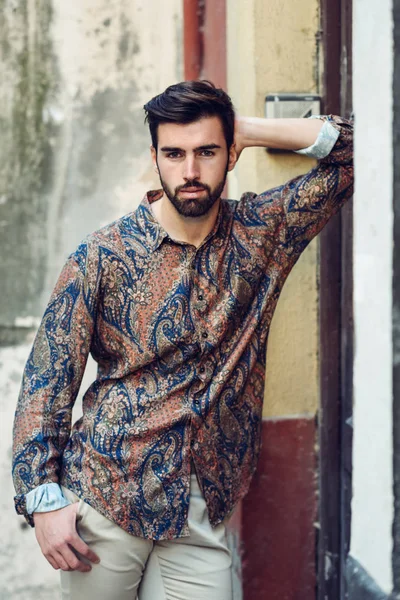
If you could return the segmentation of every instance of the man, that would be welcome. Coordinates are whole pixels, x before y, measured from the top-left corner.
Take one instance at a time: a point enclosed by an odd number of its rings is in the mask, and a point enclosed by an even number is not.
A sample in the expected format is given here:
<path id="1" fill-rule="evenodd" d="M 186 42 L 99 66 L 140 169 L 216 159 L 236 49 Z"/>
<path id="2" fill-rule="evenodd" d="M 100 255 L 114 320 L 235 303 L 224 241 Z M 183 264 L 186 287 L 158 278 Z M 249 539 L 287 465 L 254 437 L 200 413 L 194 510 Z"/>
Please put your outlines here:
<path id="1" fill-rule="evenodd" d="M 255 469 L 259 448 L 267 337 L 272 316 L 285 279 L 305 247 L 352 193 L 352 128 L 349 122 L 336 117 L 280 120 L 236 118 L 229 96 L 208 82 L 184 82 L 168 88 L 144 106 L 152 140 L 151 155 L 163 189 L 147 193 L 137 210 L 89 236 L 68 259 L 50 300 L 26 367 L 14 427 L 14 474 L 17 511 L 34 524 L 41 549 L 53 568 L 62 570 L 63 599 L 133 600 L 137 593 L 140 600 L 180 598 L 227 600 L 231 598 L 231 561 L 225 534 L 226 521 L 239 500 L 246 494 Z M 261 146 L 298 151 L 320 159 L 316 169 L 264 194 L 245 193 L 239 202 L 221 199 L 227 173 L 234 167 L 244 147 Z M 98 375 L 83 398 L 83 415 L 70 430 L 71 414 L 89 351 L 98 363 Z"/>

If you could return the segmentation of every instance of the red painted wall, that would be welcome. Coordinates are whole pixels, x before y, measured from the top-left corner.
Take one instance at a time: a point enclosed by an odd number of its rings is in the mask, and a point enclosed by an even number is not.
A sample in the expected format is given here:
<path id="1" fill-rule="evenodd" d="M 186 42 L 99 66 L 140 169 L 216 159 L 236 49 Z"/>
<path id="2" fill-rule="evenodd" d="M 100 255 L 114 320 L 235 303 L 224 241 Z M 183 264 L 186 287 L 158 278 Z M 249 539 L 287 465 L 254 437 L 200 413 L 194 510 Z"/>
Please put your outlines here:
<path id="1" fill-rule="evenodd" d="M 214 84 L 225 89 L 227 84 L 226 77 L 227 66 L 226 61 L 226 0 L 184 0 L 183 6 L 184 10 L 184 67 L 185 79 L 193 79 L 202 78 L 211 80 Z"/>
<path id="2" fill-rule="evenodd" d="M 315 596 L 316 575 L 315 552 L 315 525 L 317 510 L 316 456 L 315 452 L 316 430 L 315 420 L 310 419 L 284 419 L 263 421 L 262 447 L 257 470 L 248 494 L 242 502 L 242 529 L 243 557 L 242 561 L 244 600 L 313 600 Z"/>

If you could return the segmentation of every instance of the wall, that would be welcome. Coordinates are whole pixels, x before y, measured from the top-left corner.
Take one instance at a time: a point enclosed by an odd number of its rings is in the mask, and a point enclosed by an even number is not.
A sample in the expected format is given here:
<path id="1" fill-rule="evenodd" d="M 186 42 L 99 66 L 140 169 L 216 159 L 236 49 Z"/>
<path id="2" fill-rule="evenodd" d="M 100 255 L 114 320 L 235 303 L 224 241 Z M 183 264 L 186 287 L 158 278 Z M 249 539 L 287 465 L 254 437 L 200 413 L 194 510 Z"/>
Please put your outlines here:
<path id="1" fill-rule="evenodd" d="M 239 114 L 264 117 L 264 97 L 271 92 L 317 92 L 318 56 L 317 36 L 319 29 L 319 3 L 314 0 L 298 3 L 293 0 L 282 2 L 243 1 L 239 2 L 231 0 L 228 4 L 228 90 Z M 278 305 L 270 335 L 264 409 L 265 417 L 278 417 L 282 415 L 314 415 L 318 405 L 318 351 L 317 310 L 318 303 L 317 286 L 317 245 L 315 241 L 304 253 L 286 284 Z M 276 155 L 266 153 L 264 149 L 255 148 L 245 150 L 229 182 L 231 196 L 237 198 L 246 190 L 261 192 L 310 169 L 313 163 L 309 160 L 294 154 Z"/>
<path id="2" fill-rule="evenodd" d="M 393 5 L 393 27 L 394 49 L 393 78 L 393 173 L 394 177 L 393 186 L 393 217 L 394 221 L 393 232 L 393 301 L 392 330 L 393 352 L 393 480 L 394 504 L 393 543 L 392 568 L 393 572 L 393 600 L 400 600 L 400 204 L 399 200 L 400 196 L 400 4 L 399 0 L 394 0 Z"/>
<path id="3" fill-rule="evenodd" d="M 312 598 L 315 591 L 315 529 L 316 511 L 315 416 L 319 401 L 318 360 L 318 242 L 314 241 L 303 254 L 284 287 L 272 325 L 268 347 L 263 429 L 263 446 L 255 479 L 242 507 L 243 571 L 245 597 L 255 600 L 267 597 L 271 599 Z M 228 90 L 239 114 L 264 117 L 264 97 L 271 92 L 318 92 L 319 65 L 319 2 L 315 0 L 268 2 L 261 0 L 227 0 Z M 264 149 L 246 149 L 229 181 L 229 196 L 237 198 L 245 191 L 261 192 L 310 169 L 313 162 L 293 154 L 267 154 Z"/>
<path id="4" fill-rule="evenodd" d="M 355 331 L 353 483 L 351 555 L 386 594 L 392 591 L 392 564 L 393 482 L 392 459 L 393 452 L 392 419 L 392 265 L 393 239 L 393 148 L 392 129 L 393 111 L 392 88 L 393 64 L 393 35 L 392 0 L 376 1 L 354 0 L 354 70 L 355 148 L 354 255 L 354 307 Z"/>
<path id="5" fill-rule="evenodd" d="M 11 426 L 22 371 L 37 324 L 62 263 L 86 234 L 135 208 L 147 190 L 156 185 L 148 151 L 150 140 L 144 124 L 142 106 L 150 98 L 171 83 L 182 79 L 181 55 L 182 9 L 180 0 L 161 3 L 154 0 L 84 0 L 41 2 L 37 0 L 0 0 L 0 120 L 2 135 L 0 154 L 0 277 L 2 284 L 0 299 L 0 358 L 1 458 L 0 471 L 2 543 L 0 553 L 0 597 L 12 600 L 54 600 L 58 576 L 45 561 L 36 545 L 34 533 L 14 512 L 12 504 L 13 490 L 10 477 Z"/>

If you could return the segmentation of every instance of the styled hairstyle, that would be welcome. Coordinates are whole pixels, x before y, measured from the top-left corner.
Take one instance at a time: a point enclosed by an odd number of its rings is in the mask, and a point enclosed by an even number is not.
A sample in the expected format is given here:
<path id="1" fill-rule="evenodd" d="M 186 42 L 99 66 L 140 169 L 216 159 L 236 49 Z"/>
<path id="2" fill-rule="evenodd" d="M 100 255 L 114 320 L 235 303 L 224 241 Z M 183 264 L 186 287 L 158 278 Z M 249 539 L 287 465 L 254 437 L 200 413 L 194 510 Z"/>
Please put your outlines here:
<path id="1" fill-rule="evenodd" d="M 199 81 L 186 81 L 169 86 L 164 92 L 154 97 L 143 106 L 146 114 L 145 119 L 149 126 L 153 147 L 157 150 L 158 138 L 158 126 L 163 123 L 189 124 L 205 117 L 218 117 L 221 122 L 228 151 L 234 140 L 234 130 L 235 114 L 233 105 L 230 97 L 223 89 L 217 88 L 212 82 L 205 80 Z"/>

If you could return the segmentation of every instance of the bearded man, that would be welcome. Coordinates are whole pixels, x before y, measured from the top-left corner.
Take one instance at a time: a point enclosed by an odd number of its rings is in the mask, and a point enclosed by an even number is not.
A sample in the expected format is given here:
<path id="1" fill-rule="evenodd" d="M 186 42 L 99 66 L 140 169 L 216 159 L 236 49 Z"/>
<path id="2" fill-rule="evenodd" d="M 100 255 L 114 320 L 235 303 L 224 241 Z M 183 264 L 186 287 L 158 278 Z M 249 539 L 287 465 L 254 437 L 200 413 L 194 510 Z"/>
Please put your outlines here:
<path id="1" fill-rule="evenodd" d="M 208 81 L 190 81 L 171 86 L 144 106 L 152 140 L 151 155 L 162 188 L 148 192 L 136 210 L 91 235 L 72 253 L 61 273 L 45 313 L 25 369 L 14 427 L 14 475 L 17 509 L 33 525 L 42 551 L 53 568 L 61 570 L 62 599 L 139 600 L 231 600 L 231 557 L 225 536 L 228 517 L 248 490 L 259 452 L 267 338 L 271 321 L 284 282 L 305 247 L 352 194 L 352 126 L 347 120 L 331 116 L 308 119 L 267 119 L 236 117 L 229 95 Z M 318 159 L 318 165 L 306 174 L 265 193 L 245 193 L 239 201 L 221 199 L 228 171 L 233 169 L 243 149 L 253 146 L 294 150 Z M 89 352 L 98 364 L 97 378 L 83 396 L 83 416 L 71 427 L 71 415 Z"/>

